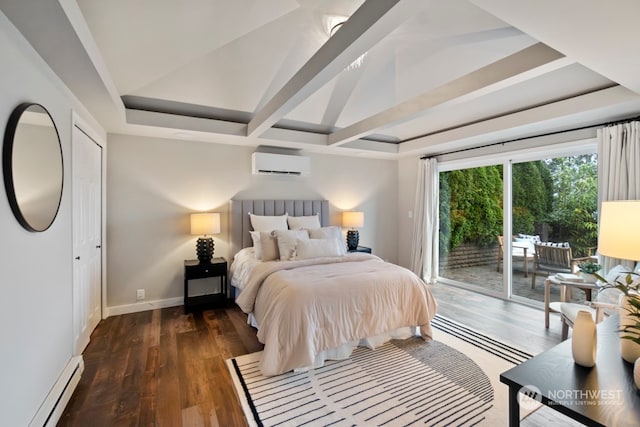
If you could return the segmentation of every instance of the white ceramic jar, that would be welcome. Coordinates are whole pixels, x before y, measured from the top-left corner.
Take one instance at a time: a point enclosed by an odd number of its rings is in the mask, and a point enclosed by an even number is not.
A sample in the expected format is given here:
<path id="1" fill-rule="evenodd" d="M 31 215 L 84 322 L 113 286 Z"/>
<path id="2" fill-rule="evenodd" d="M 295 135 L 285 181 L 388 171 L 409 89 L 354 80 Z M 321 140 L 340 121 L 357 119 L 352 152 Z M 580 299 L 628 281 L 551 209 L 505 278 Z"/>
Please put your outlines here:
<path id="1" fill-rule="evenodd" d="M 572 354 L 576 364 L 586 367 L 594 367 L 596 360 L 597 338 L 596 326 L 590 311 L 579 310 L 577 314 L 573 327 L 572 340 Z"/>

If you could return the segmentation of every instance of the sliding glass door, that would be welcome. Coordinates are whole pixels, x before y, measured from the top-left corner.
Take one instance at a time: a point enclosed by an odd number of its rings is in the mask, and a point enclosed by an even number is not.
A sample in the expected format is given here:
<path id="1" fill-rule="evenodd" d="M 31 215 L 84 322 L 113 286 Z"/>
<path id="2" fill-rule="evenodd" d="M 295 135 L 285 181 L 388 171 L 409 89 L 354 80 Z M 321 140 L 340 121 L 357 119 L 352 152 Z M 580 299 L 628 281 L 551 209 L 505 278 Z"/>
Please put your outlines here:
<path id="1" fill-rule="evenodd" d="M 542 242 L 571 248 L 573 257 L 590 255 L 595 249 L 597 234 L 597 159 L 595 154 L 570 154 L 538 159 L 533 155 L 516 159 L 505 157 L 498 163 L 467 167 L 462 163 L 457 167 L 442 168 L 440 174 L 440 257 L 439 274 L 441 282 L 455 284 L 497 296 L 542 302 L 544 298 L 544 280 L 547 276 L 546 270 L 535 273 L 536 257 L 536 245 Z"/>
<path id="2" fill-rule="evenodd" d="M 548 274 L 544 270 L 534 275 L 532 261 L 535 261 L 535 243 L 543 242 L 554 247 L 565 248 L 569 248 L 572 258 L 585 257 L 594 254 L 597 243 L 597 158 L 595 154 L 581 155 L 556 157 L 536 161 L 513 164 L 512 171 L 512 228 L 514 236 L 513 251 L 520 251 L 517 255 L 523 255 L 522 250 L 514 246 L 525 246 L 529 260 L 530 272 L 523 271 L 524 262 L 513 260 L 512 294 L 517 296 L 543 302 L 544 280 Z M 556 265 L 556 269 L 576 267 L 570 263 L 566 266 Z"/>
<path id="3" fill-rule="evenodd" d="M 502 267 L 499 241 L 503 228 L 503 174 L 501 165 L 486 166 L 455 170 L 440 173 L 440 262 L 439 271 L 441 277 L 462 284 L 480 288 L 490 294 L 502 294 L 503 290 Z"/>

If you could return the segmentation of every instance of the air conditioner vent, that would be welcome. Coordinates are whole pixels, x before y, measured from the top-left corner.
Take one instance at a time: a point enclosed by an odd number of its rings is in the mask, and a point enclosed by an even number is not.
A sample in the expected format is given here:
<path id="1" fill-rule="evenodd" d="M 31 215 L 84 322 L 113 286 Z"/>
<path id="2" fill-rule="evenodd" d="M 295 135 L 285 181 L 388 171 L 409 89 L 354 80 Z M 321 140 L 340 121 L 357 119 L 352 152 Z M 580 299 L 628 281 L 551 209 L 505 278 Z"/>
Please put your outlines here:
<path id="1" fill-rule="evenodd" d="M 291 175 L 295 176 L 308 175 L 310 172 L 310 158 L 303 156 L 256 152 L 252 154 L 252 174 L 266 174 Z"/>

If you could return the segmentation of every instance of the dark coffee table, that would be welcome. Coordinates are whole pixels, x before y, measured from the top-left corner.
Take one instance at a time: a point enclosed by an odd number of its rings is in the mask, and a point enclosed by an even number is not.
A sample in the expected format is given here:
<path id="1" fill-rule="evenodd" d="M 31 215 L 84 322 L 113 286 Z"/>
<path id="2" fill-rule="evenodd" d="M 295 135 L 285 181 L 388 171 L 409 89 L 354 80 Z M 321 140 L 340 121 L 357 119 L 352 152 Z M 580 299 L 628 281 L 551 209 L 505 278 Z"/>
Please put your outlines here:
<path id="1" fill-rule="evenodd" d="M 527 395 L 560 412 L 588 426 L 640 426 L 640 392 L 635 388 L 633 380 L 633 365 L 624 361 L 620 355 L 618 330 L 618 315 L 609 318 L 598 325 L 598 343 L 596 365 L 592 368 L 584 368 L 574 363 L 571 351 L 571 340 L 566 341 L 501 374 L 500 381 L 509 386 L 509 426 L 520 426 L 520 405 L 518 394 L 522 387 L 527 387 Z"/>

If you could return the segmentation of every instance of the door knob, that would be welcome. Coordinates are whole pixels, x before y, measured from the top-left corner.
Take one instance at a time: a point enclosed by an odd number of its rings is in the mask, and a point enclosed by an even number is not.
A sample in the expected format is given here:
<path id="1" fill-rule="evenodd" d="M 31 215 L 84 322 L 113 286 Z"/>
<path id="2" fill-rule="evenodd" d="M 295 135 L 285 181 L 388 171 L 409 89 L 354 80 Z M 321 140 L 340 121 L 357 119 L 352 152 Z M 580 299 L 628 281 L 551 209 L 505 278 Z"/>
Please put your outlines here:
<path id="1" fill-rule="evenodd" d="M 76 260 L 80 260 L 80 256 L 76 256 L 75 258 Z"/>

